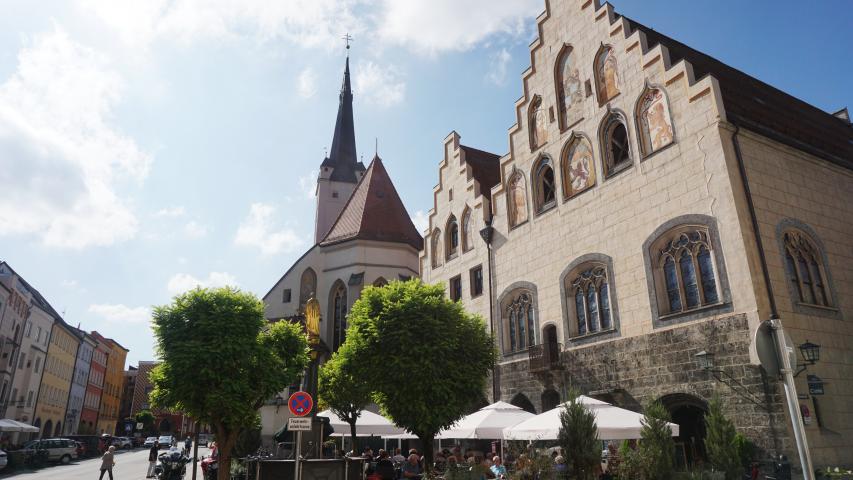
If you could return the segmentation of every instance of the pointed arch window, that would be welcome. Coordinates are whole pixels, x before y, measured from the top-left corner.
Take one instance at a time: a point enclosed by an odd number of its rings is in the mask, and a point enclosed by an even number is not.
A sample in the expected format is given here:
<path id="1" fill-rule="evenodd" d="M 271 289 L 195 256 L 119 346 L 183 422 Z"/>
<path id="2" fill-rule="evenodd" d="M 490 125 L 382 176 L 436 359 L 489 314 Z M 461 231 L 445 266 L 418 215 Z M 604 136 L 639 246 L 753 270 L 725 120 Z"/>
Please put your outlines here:
<path id="1" fill-rule="evenodd" d="M 662 88 L 648 87 L 641 96 L 637 105 L 636 120 L 639 132 L 640 144 L 643 156 L 647 156 L 673 143 L 674 139 L 674 132 L 667 97 Z"/>
<path id="2" fill-rule="evenodd" d="M 526 183 L 523 175 L 517 170 L 511 177 L 508 183 L 508 189 L 507 198 L 508 204 L 507 209 L 510 227 L 514 227 L 522 224 L 526 222 L 528 218 L 528 214 L 526 196 Z"/>
<path id="3" fill-rule="evenodd" d="M 547 129 L 548 121 L 546 112 L 542 102 L 542 96 L 535 95 L 528 108 L 528 126 L 530 141 L 530 145 L 531 151 L 536 150 L 547 142 L 548 138 L 548 134 Z"/>
<path id="4" fill-rule="evenodd" d="M 431 254 L 432 252 L 431 262 L 432 268 L 436 268 L 442 265 L 442 244 L 441 229 L 435 229 L 431 238 Z"/>
<path id="5" fill-rule="evenodd" d="M 446 237 L 445 241 L 446 245 L 446 256 L 448 260 L 456 257 L 458 253 L 460 240 L 460 235 L 459 226 L 455 216 L 451 215 L 447 222 L 445 233 Z"/>
<path id="6" fill-rule="evenodd" d="M 347 291 L 346 283 L 338 279 L 333 285 L 330 294 L 330 305 L 331 317 L 333 324 L 333 337 L 332 339 L 333 351 L 335 351 L 345 342 L 346 338 L 347 321 L 346 318 L 348 306 Z"/>
<path id="7" fill-rule="evenodd" d="M 673 228 L 658 239 L 652 246 L 653 263 L 656 267 L 654 272 L 659 311 L 663 315 L 672 315 L 718 304 L 721 300 L 714 248 L 708 228 L 703 225 L 687 225 Z"/>
<path id="8" fill-rule="evenodd" d="M 568 322 L 571 337 L 576 337 L 613 330 L 615 323 L 613 317 L 611 294 L 609 283 L 607 266 L 603 263 L 586 261 L 574 268 L 564 277 L 567 309 L 569 317 Z"/>
<path id="9" fill-rule="evenodd" d="M 302 311 L 308 300 L 312 297 L 316 295 L 317 287 L 317 277 L 315 271 L 309 267 L 304 270 L 300 279 L 300 286 L 299 309 Z"/>
<path id="10" fill-rule="evenodd" d="M 503 303 L 504 332 L 505 336 L 504 349 L 506 353 L 522 351 L 527 349 L 535 344 L 535 336 L 537 325 L 536 313 L 533 301 L 533 292 L 524 289 L 520 289 L 511 293 Z"/>
<path id="11" fill-rule="evenodd" d="M 565 130 L 583 118 L 583 111 L 582 104 L 584 97 L 583 87 L 577 64 L 572 55 L 572 46 L 565 45 L 558 57 L 555 67 L 555 73 L 557 92 L 557 97 L 559 105 L 560 123 L 561 129 Z"/>
<path id="12" fill-rule="evenodd" d="M 620 81 L 618 71 L 618 66 L 614 48 L 603 44 L 596 56 L 594 66 L 594 74 L 596 85 L 596 89 L 599 105 L 603 105 L 620 93 Z"/>
<path id="13" fill-rule="evenodd" d="M 373 286 L 378 287 L 382 287 L 388 284 L 388 282 L 385 278 L 380 276 L 372 283 Z"/>
<path id="14" fill-rule="evenodd" d="M 602 143 L 601 148 L 603 157 L 604 173 L 604 177 L 609 177 L 623 170 L 628 168 L 632 165 L 632 161 L 627 127 L 623 116 L 617 112 L 611 112 L 605 119 L 600 130 Z"/>
<path id="15" fill-rule="evenodd" d="M 554 171 L 550 157 L 544 156 L 538 160 L 534 168 L 535 207 L 537 213 L 541 213 L 552 208 L 556 205 L 556 184 Z"/>
<path id="16" fill-rule="evenodd" d="M 564 198 L 569 198 L 590 188 L 595 185 L 595 167 L 593 159 L 592 148 L 589 142 L 585 137 L 575 134 L 570 139 L 563 150 L 561 162 L 561 167 Z"/>
<path id="17" fill-rule="evenodd" d="M 794 302 L 807 305 L 814 305 L 824 307 L 833 307 L 833 300 L 828 285 L 826 269 L 823 260 L 823 255 L 816 243 L 809 235 L 798 229 L 788 229 L 783 236 L 785 267 L 788 281 L 794 294 Z"/>
<path id="18" fill-rule="evenodd" d="M 473 235 L 472 212 L 470 208 L 466 206 L 461 218 L 462 218 L 461 239 L 463 253 L 473 248 L 473 241 L 474 237 Z"/>

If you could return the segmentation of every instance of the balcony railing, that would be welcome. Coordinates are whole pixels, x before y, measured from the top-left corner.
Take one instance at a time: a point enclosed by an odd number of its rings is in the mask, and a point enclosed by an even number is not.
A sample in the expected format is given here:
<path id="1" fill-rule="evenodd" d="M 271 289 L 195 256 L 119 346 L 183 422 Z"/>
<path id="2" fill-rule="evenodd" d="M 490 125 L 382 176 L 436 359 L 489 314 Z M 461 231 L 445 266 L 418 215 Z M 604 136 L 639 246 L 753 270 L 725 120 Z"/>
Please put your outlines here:
<path id="1" fill-rule="evenodd" d="M 529 361 L 529 370 L 532 372 L 536 371 L 557 370 L 562 368 L 560 360 L 561 343 L 547 343 L 535 345 L 528 349 Z"/>

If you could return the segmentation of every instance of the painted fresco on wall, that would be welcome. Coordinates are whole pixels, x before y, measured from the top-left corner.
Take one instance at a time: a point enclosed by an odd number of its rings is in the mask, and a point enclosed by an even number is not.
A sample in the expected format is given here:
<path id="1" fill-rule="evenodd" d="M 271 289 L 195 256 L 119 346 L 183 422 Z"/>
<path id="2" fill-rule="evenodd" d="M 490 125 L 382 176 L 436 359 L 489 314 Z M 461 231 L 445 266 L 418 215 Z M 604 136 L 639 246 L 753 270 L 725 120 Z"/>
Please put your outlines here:
<path id="1" fill-rule="evenodd" d="M 642 98 L 640 106 L 639 118 L 644 139 L 645 154 L 652 153 L 673 142 L 674 137 L 673 128 L 666 97 L 660 89 L 655 88 L 647 91 Z"/>
<path id="2" fill-rule="evenodd" d="M 528 215 L 526 201 L 526 187 L 524 179 L 521 174 L 516 173 L 510 182 L 508 192 L 508 209 L 510 224 L 512 226 L 517 226 L 527 221 Z"/>
<path id="3" fill-rule="evenodd" d="M 537 96 L 531 104 L 530 122 L 531 134 L 531 149 L 536 149 L 548 141 L 547 122 L 547 114 L 542 104 L 541 97 Z"/>
<path id="4" fill-rule="evenodd" d="M 300 294 L 299 301 L 300 311 L 306 304 L 309 299 L 316 295 L 317 287 L 317 276 L 313 269 L 307 268 L 302 274 L 300 281 Z"/>
<path id="5" fill-rule="evenodd" d="M 603 103 L 611 99 L 619 93 L 619 80 L 617 68 L 617 62 L 613 48 L 608 47 L 599 54 L 597 65 L 597 85 L 599 102 Z"/>
<path id="6" fill-rule="evenodd" d="M 442 265 L 442 253 L 441 230 L 436 229 L 432 237 L 432 243 L 431 247 L 432 253 L 432 266 L 435 267 Z"/>
<path id="7" fill-rule="evenodd" d="M 473 239 L 473 230 L 471 210 L 467 208 L 463 213 L 462 220 L 462 245 L 463 251 L 470 250 L 473 245 L 472 243 Z"/>
<path id="8" fill-rule="evenodd" d="M 568 150 L 564 164 L 564 170 L 568 177 L 568 181 L 564 182 L 568 187 L 566 195 L 571 196 L 581 192 L 591 187 L 595 184 L 595 174 L 592 151 L 589 142 L 582 138 L 576 138 Z"/>
<path id="9" fill-rule="evenodd" d="M 579 72 L 576 66 L 572 60 L 571 50 L 567 50 L 562 56 L 559 70 L 560 80 L 560 93 L 561 107 L 564 121 L 563 126 L 567 127 L 575 123 L 582 118 L 583 114 L 582 108 L 583 94 L 582 84 Z"/>

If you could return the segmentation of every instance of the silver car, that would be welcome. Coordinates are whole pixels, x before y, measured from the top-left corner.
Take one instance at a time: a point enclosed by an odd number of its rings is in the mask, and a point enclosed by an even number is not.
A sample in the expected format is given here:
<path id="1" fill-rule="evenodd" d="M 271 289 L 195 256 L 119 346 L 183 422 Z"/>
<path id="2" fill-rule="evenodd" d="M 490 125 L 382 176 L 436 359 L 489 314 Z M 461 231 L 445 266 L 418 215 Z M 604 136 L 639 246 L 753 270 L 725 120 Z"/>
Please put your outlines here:
<path id="1" fill-rule="evenodd" d="M 78 445 L 74 440 L 63 438 L 50 438 L 46 439 L 35 440 L 24 444 L 23 449 L 28 450 L 46 450 L 48 454 L 48 461 L 57 461 L 63 464 L 67 464 L 73 459 L 78 459 L 77 451 Z"/>

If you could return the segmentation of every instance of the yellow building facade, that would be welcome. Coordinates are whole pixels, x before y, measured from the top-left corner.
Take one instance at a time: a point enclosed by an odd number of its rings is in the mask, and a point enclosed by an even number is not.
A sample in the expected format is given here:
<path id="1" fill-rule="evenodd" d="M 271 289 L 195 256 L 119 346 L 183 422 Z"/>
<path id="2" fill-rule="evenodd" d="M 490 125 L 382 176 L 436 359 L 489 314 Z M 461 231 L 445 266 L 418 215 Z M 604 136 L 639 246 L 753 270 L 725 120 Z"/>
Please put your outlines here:
<path id="1" fill-rule="evenodd" d="M 108 358 L 103 390 L 99 412 L 97 430 L 98 434 L 115 434 L 119 417 L 119 412 L 121 400 L 124 367 L 128 350 L 113 340 L 102 337 L 98 332 L 92 332 L 93 336 L 110 348 Z"/>
<path id="2" fill-rule="evenodd" d="M 73 375 L 77 351 L 80 341 L 71 328 L 61 320 L 57 320 L 52 326 L 48 350 L 35 410 L 35 425 L 40 425 L 42 438 L 62 435 L 64 425 L 70 386 Z"/>

